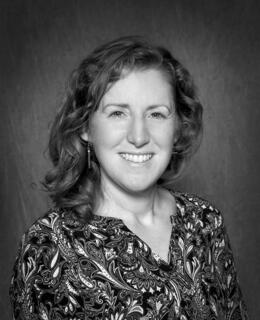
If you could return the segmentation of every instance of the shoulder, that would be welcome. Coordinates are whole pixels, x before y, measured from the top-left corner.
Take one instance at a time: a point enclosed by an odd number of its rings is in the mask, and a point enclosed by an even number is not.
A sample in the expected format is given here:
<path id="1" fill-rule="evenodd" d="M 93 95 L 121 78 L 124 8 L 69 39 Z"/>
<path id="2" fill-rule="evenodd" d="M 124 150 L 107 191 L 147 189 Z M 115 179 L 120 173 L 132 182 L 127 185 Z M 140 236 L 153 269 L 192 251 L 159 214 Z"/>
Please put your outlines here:
<path id="1" fill-rule="evenodd" d="M 51 209 L 44 215 L 36 220 L 23 235 L 20 244 L 14 267 L 14 277 L 20 277 L 22 272 L 27 274 L 26 279 L 29 281 L 33 276 L 38 274 L 38 270 L 43 270 L 43 268 L 49 268 L 54 272 L 54 267 L 57 261 L 61 262 L 71 256 L 76 255 L 72 249 L 74 239 L 73 234 L 73 230 L 78 230 L 83 228 L 79 221 L 75 219 L 72 213 L 68 211 L 59 209 Z"/>
<path id="2" fill-rule="evenodd" d="M 185 223 L 192 223 L 198 225 L 206 231 L 211 232 L 215 230 L 221 229 L 224 225 L 223 217 L 220 211 L 214 204 L 207 200 L 197 195 L 189 193 L 177 192 L 173 192 L 175 198 L 177 209 L 177 216 Z"/>
<path id="3" fill-rule="evenodd" d="M 177 213 L 174 220 L 176 226 L 175 230 L 178 238 L 178 243 L 184 253 L 186 261 L 187 270 L 191 270 L 197 261 L 201 261 L 201 274 L 208 285 L 214 293 L 211 297 L 211 302 L 218 306 L 220 311 L 225 313 L 226 317 L 232 319 L 237 316 L 240 319 L 247 319 L 246 310 L 238 282 L 234 259 L 228 235 L 226 231 L 222 214 L 211 202 L 193 194 L 174 192 L 177 208 Z M 217 301 L 213 302 L 215 296 L 217 297 Z M 192 256 L 192 263 L 188 262 Z"/>
<path id="4" fill-rule="evenodd" d="M 34 315 L 43 314 L 47 320 L 46 311 L 43 306 L 50 304 L 62 313 L 62 308 L 59 304 L 55 305 L 54 301 L 61 299 L 61 288 L 64 282 L 68 277 L 67 273 L 70 267 L 75 265 L 78 261 L 76 252 L 73 248 L 74 237 L 73 236 L 73 230 L 77 231 L 83 228 L 81 224 L 76 220 L 70 212 L 58 209 L 52 209 L 34 222 L 28 230 L 23 235 L 13 269 L 13 273 L 9 292 L 14 311 L 14 318 L 22 313 L 28 314 L 33 313 Z M 36 301 L 34 297 L 38 297 Z"/>
<path id="5" fill-rule="evenodd" d="M 197 195 L 190 193 L 174 191 L 173 193 L 176 199 L 183 203 L 184 204 L 189 205 L 200 208 L 204 209 L 208 209 L 212 211 L 218 211 L 218 209 L 212 203 L 205 199 Z"/>
<path id="6" fill-rule="evenodd" d="M 33 242 L 36 246 L 36 239 L 42 239 L 37 243 L 40 244 L 49 241 L 56 242 L 58 236 L 61 235 L 64 231 L 68 231 L 77 227 L 82 229 L 82 224 L 77 220 L 73 212 L 56 208 L 48 210 L 48 212 L 36 220 L 28 229 L 23 235 L 22 242 Z"/>

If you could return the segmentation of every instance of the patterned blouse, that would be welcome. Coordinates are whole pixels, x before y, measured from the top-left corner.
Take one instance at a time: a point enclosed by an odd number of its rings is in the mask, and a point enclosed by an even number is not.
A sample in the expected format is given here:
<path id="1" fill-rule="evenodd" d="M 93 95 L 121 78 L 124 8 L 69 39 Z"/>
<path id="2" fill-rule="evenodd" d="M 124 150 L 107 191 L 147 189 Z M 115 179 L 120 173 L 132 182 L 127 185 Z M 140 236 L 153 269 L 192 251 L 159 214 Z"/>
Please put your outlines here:
<path id="1" fill-rule="evenodd" d="M 89 224 L 80 223 L 71 212 L 62 210 L 51 210 L 48 214 L 36 221 L 23 237 L 20 249 L 14 268 L 10 291 L 14 319 L 33 320 L 81 320 L 94 319 L 117 320 L 151 319 L 158 320 L 172 319 L 179 320 L 248 319 L 237 280 L 232 253 L 223 223 L 223 219 L 219 211 L 206 201 L 195 196 L 174 192 L 177 206 L 177 213 L 171 216 L 172 231 L 169 250 L 169 262 L 165 261 L 153 252 L 147 244 L 127 227 L 121 219 L 95 215 Z"/>

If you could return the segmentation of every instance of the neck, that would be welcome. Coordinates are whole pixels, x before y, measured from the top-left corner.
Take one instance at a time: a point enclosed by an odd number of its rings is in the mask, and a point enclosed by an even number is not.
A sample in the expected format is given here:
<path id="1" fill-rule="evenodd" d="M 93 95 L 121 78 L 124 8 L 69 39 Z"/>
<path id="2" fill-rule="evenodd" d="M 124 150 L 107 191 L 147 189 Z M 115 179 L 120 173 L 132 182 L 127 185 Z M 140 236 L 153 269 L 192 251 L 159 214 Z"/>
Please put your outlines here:
<path id="1" fill-rule="evenodd" d="M 102 195 L 100 201 L 95 211 L 97 215 L 98 214 L 105 216 L 110 216 L 121 219 L 125 221 L 134 222 L 140 222 L 143 224 L 149 224 L 154 222 L 155 216 L 155 207 L 159 197 L 158 188 L 156 185 L 151 188 L 141 192 L 134 193 L 130 193 L 122 189 L 117 188 L 119 187 L 109 185 L 109 189 L 104 182 L 101 185 Z"/>

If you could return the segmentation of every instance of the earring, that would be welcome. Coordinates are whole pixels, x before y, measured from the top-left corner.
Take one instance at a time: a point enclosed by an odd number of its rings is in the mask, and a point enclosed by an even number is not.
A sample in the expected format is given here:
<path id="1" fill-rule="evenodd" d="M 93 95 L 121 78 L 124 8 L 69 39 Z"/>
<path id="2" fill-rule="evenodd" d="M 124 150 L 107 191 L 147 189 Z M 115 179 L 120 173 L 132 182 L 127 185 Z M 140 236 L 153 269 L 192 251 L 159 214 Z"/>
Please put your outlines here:
<path id="1" fill-rule="evenodd" d="M 92 165 L 91 167 L 91 151 L 90 144 L 88 141 L 87 146 L 87 163 L 88 169 L 91 169 Z"/>

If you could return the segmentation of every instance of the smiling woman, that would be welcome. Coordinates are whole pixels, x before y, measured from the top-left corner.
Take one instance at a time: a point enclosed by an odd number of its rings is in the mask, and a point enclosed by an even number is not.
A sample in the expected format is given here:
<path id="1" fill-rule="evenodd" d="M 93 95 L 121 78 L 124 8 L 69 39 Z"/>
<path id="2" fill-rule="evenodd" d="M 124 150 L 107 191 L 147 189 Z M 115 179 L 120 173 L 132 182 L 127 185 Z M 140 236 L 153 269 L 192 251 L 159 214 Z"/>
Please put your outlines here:
<path id="1" fill-rule="evenodd" d="M 44 183 L 56 207 L 36 221 L 23 237 L 21 247 L 15 264 L 10 293 L 15 319 L 248 319 L 238 283 L 231 249 L 220 212 L 205 200 L 195 196 L 174 191 L 174 180 L 181 172 L 184 165 L 198 146 L 202 128 L 202 107 L 197 97 L 188 71 L 165 49 L 154 45 L 138 37 L 127 37 L 113 41 L 98 48 L 87 57 L 71 75 L 65 101 L 53 124 L 49 146 L 53 168 L 46 176 Z"/>
<path id="2" fill-rule="evenodd" d="M 157 181 L 162 175 L 170 160 L 175 137 L 176 136 L 177 120 L 173 103 L 173 96 L 171 87 L 167 79 L 161 71 L 154 69 L 140 70 L 125 72 L 123 77 L 110 87 L 101 100 L 99 108 L 93 115 L 90 121 L 88 130 L 81 135 L 82 139 L 93 144 L 95 154 L 100 163 L 101 190 L 111 190 L 113 184 L 118 193 L 118 197 L 122 199 L 125 194 L 144 192 L 150 192 L 150 189 L 155 187 Z"/>

